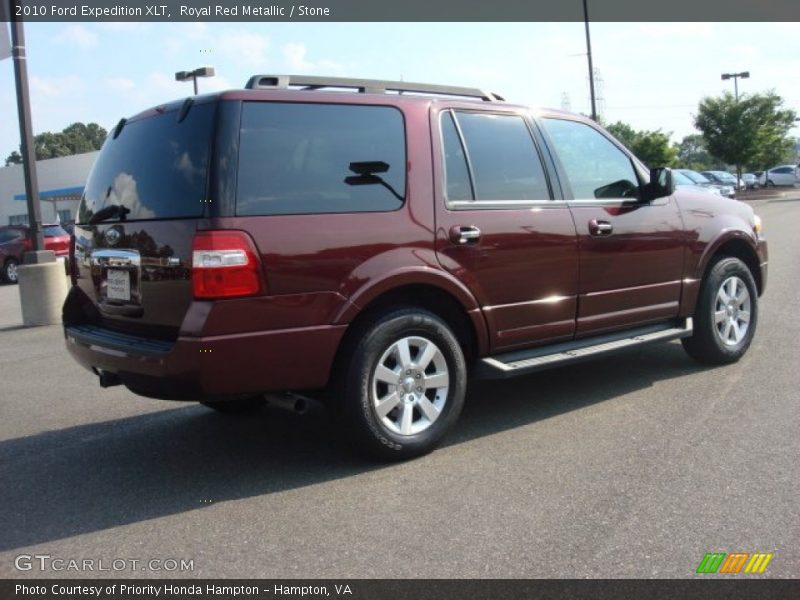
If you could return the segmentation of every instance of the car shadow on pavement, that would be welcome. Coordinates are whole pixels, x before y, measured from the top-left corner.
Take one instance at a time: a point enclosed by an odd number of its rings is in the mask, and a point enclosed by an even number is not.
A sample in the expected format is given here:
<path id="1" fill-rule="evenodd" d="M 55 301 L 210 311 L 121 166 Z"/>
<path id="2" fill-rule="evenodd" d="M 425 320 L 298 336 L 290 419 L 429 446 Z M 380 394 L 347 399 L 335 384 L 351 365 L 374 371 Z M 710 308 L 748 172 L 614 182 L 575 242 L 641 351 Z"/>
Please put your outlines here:
<path id="1" fill-rule="evenodd" d="M 270 408 L 252 417 L 229 417 L 215 413 L 197 404 L 180 404 L 155 413 L 68 428 L 0 442 L 0 551 L 15 549 L 200 508 L 215 502 L 258 496 L 357 475 L 375 469 L 391 469 L 392 465 L 366 461 L 340 443 L 327 414 L 300 416 Z M 478 438 L 525 425 L 653 386 L 655 382 L 679 377 L 703 369 L 684 354 L 679 344 L 669 344 L 510 380 L 472 382 L 464 414 L 447 441 L 444 453 Z"/>

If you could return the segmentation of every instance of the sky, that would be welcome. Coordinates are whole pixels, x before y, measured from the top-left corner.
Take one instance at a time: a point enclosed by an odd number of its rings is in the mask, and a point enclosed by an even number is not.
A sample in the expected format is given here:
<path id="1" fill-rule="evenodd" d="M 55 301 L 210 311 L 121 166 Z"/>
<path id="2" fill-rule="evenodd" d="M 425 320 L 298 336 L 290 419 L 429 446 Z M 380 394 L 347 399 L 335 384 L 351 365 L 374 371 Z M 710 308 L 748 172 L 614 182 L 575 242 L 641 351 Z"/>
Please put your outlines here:
<path id="1" fill-rule="evenodd" d="M 27 23 L 25 27 L 34 132 L 59 131 L 74 122 L 96 122 L 109 130 L 122 116 L 130 116 L 147 107 L 192 94 L 191 83 L 174 82 L 174 72 L 209 65 L 216 69 L 216 77 L 200 80 L 200 92 L 243 87 L 248 78 L 256 73 L 307 74 L 387 79 L 478 87 L 498 93 L 513 102 L 590 113 L 588 76 L 583 22 L 561 23 Z M 591 23 L 593 62 L 598 73 L 597 93 L 601 115 L 609 122 L 624 121 L 636 129 L 659 130 L 670 133 L 674 142 L 691 133 L 699 100 L 733 90 L 733 82 L 719 79 L 722 72 L 750 71 L 751 78 L 739 82 L 740 94 L 773 90 L 784 98 L 786 106 L 800 112 L 800 78 L 797 74 L 800 23 Z M 19 146 L 12 60 L 0 61 L 0 160 Z M 800 137 L 798 127 L 791 134 Z"/>

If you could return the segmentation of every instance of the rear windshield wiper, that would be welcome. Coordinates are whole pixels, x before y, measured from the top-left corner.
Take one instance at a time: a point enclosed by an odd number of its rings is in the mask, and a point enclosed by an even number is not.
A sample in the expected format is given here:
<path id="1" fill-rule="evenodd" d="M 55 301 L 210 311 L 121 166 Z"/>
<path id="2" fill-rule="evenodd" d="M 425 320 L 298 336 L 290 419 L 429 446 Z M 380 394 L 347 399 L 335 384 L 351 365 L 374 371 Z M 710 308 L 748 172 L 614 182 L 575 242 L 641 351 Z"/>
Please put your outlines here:
<path id="1" fill-rule="evenodd" d="M 124 206 L 115 204 L 111 204 L 104 207 L 94 214 L 89 220 L 89 224 L 95 224 L 109 219 L 118 217 L 120 221 L 124 221 L 127 214 L 131 213 L 130 209 Z"/>

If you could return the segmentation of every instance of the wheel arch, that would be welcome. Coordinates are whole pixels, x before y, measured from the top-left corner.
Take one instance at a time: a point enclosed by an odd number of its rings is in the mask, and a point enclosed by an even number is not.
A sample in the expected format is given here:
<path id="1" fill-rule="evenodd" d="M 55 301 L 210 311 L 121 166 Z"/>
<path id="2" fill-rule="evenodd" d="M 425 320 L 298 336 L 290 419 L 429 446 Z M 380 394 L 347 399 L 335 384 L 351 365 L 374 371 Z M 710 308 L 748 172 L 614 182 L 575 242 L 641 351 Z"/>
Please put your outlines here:
<path id="1" fill-rule="evenodd" d="M 721 256 L 728 256 L 740 259 L 748 268 L 756 284 L 759 296 L 763 293 L 764 286 L 758 254 L 750 238 L 742 232 L 737 231 L 719 240 L 708 249 L 700 264 L 700 281 L 704 280 L 716 259 Z"/>
<path id="2" fill-rule="evenodd" d="M 433 313 L 447 323 L 461 344 L 465 357 L 469 360 L 488 352 L 488 333 L 482 311 L 476 303 L 471 307 L 463 302 L 461 297 L 440 285 L 427 281 L 413 283 L 405 282 L 377 293 L 360 295 L 361 302 L 368 299 L 364 304 L 351 304 L 357 311 L 350 319 L 344 335 L 338 347 L 334 365 L 339 364 L 343 357 L 347 355 L 354 343 L 371 321 L 393 308 L 418 308 Z"/>

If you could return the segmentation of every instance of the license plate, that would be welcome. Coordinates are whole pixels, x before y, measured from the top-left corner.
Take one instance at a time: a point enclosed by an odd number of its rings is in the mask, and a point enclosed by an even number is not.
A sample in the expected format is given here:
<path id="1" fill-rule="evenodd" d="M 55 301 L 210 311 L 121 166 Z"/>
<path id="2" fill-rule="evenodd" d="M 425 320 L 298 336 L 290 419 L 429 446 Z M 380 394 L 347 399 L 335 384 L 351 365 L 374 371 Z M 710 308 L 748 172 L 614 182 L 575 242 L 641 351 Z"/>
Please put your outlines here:
<path id="1" fill-rule="evenodd" d="M 107 298 L 112 299 L 129 301 L 131 297 L 130 288 L 130 274 L 126 271 L 109 269 L 107 272 Z"/>

